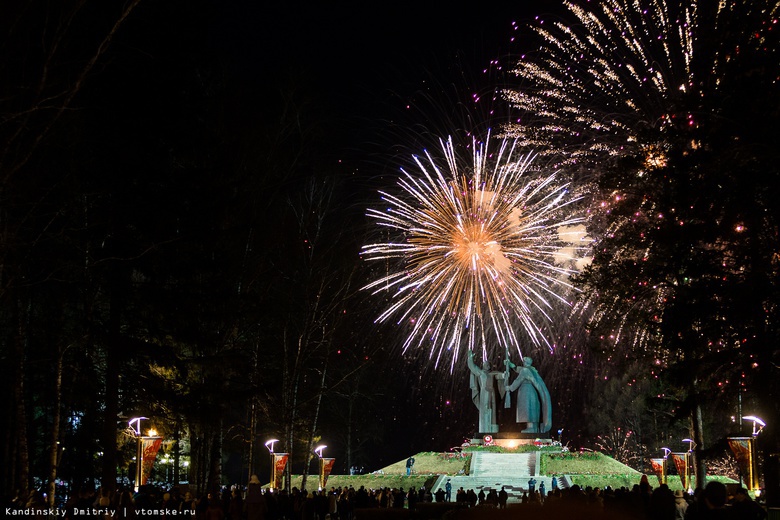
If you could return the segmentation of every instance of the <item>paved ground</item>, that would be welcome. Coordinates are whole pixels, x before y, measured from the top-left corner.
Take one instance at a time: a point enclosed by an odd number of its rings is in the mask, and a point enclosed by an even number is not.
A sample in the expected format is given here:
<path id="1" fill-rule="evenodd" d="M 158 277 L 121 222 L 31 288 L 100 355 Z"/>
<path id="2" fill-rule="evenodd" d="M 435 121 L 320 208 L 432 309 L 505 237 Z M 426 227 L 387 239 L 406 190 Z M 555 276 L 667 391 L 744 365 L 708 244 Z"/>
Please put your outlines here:
<path id="1" fill-rule="evenodd" d="M 464 490 L 473 489 L 477 494 L 482 488 L 486 493 L 491 489 L 499 491 L 503 485 L 509 496 L 508 502 L 518 502 L 523 493 L 528 490 L 528 480 L 533 477 L 537 480 L 536 489 L 544 482 L 545 490 L 550 491 L 552 478 L 539 476 L 539 461 L 536 453 L 523 453 L 519 454 L 503 453 L 473 452 L 469 476 L 442 476 L 436 482 L 433 490 L 434 494 L 439 487 L 444 488 L 447 478 L 451 479 L 452 489 L 452 500 L 455 500 L 455 493 L 461 486 Z M 563 486 L 564 482 L 558 485 Z"/>

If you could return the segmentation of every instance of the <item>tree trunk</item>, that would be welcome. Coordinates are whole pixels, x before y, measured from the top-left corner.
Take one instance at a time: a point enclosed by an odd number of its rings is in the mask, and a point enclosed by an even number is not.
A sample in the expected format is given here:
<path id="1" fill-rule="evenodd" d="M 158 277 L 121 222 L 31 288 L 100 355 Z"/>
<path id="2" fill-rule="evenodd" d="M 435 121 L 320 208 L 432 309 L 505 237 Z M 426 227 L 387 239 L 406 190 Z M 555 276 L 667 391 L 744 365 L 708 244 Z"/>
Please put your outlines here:
<path id="1" fill-rule="evenodd" d="M 249 423 L 249 436 L 248 463 L 247 484 L 254 472 L 254 455 L 255 457 L 254 448 L 255 443 L 256 417 L 256 409 L 255 411 L 256 403 L 255 397 L 253 394 L 250 399 L 249 414 L 250 412 Z"/>
<path id="2" fill-rule="evenodd" d="M 29 468 L 29 460 L 26 406 L 24 383 L 26 349 L 25 348 L 26 320 L 21 301 L 16 301 L 17 333 L 14 339 L 14 344 L 16 359 L 14 393 L 16 404 L 15 410 L 16 430 L 16 466 L 17 470 L 16 487 L 26 495 L 29 490 L 30 483 Z"/>
<path id="3" fill-rule="evenodd" d="M 181 423 L 178 417 L 175 422 L 174 431 L 174 444 L 173 449 L 174 461 L 173 476 L 174 486 L 178 486 L 180 481 L 180 460 L 181 450 L 180 446 L 181 436 Z"/>
<path id="4" fill-rule="evenodd" d="M 313 455 L 315 436 L 318 425 L 318 419 L 320 411 L 322 399 L 325 389 L 325 384 L 328 365 L 328 357 L 326 356 L 321 378 L 320 389 L 318 396 L 311 427 L 309 434 L 308 447 L 306 455 L 307 462 L 304 468 L 304 472 L 302 476 L 302 488 L 306 489 L 306 483 L 310 467 L 310 462 Z M 319 479 L 318 481 L 318 488 L 319 486 Z"/>
<path id="5" fill-rule="evenodd" d="M 103 456 L 102 477 L 101 482 L 103 490 L 107 492 L 112 492 L 116 490 L 117 449 L 117 420 L 119 412 L 119 387 L 121 363 L 120 327 L 121 311 L 119 288 L 116 284 L 123 282 L 112 275 L 113 286 L 109 314 L 108 345 L 105 345 L 106 357 L 104 419 L 102 440 Z"/>
<path id="6" fill-rule="evenodd" d="M 208 491 L 214 493 L 218 493 L 221 486 L 222 443 L 222 418 L 217 419 L 217 428 L 212 433 L 211 446 L 209 452 L 209 460 Z"/>
<path id="7" fill-rule="evenodd" d="M 355 397 L 356 392 L 351 392 L 348 401 L 347 429 L 346 446 L 346 462 L 351 475 L 351 470 L 353 467 L 353 454 L 352 441 L 353 421 Z"/>
<path id="8" fill-rule="evenodd" d="M 55 507 L 56 482 L 59 460 L 60 444 L 59 446 L 60 423 L 62 395 L 62 383 L 63 359 L 67 348 L 58 352 L 56 365 L 54 394 L 55 400 L 53 407 L 52 418 L 51 442 L 49 455 L 50 463 L 50 469 L 48 483 L 48 503 L 50 508 Z"/>
<path id="9" fill-rule="evenodd" d="M 207 491 L 206 487 L 207 477 L 206 464 L 208 447 L 210 443 L 207 437 L 202 423 L 198 422 L 194 423 L 191 422 L 189 428 L 191 442 L 190 457 L 189 476 L 190 488 L 195 490 L 196 496 L 200 497 Z"/>
<path id="10" fill-rule="evenodd" d="M 697 489 L 703 489 L 706 484 L 706 464 L 702 456 L 702 452 L 704 445 L 704 438 L 702 412 L 698 391 L 698 379 L 694 379 L 693 397 L 694 401 L 691 413 L 692 438 L 695 444 L 694 453 L 694 471 L 696 479 L 696 485 Z"/>
<path id="11" fill-rule="evenodd" d="M 300 375 L 299 371 L 302 337 L 298 337 L 298 343 L 297 350 L 292 368 L 290 365 L 287 344 L 287 328 L 285 327 L 283 343 L 285 352 L 284 361 L 283 404 L 285 412 L 284 434 L 285 448 L 288 454 L 288 461 L 285 472 L 284 489 L 289 492 L 291 488 L 291 467 L 294 456 L 295 425 L 297 418 L 297 407 L 298 387 Z"/>
<path id="12" fill-rule="evenodd" d="M 288 462 L 285 473 L 284 489 L 289 492 L 291 488 L 291 475 L 290 468 L 292 463 L 294 452 L 294 440 L 295 422 L 297 419 L 297 381 L 293 386 L 290 397 L 290 403 L 287 407 L 289 411 L 289 418 L 286 422 L 285 427 L 285 438 L 286 450 L 288 453 Z M 297 375 L 293 376 L 297 379 Z"/>

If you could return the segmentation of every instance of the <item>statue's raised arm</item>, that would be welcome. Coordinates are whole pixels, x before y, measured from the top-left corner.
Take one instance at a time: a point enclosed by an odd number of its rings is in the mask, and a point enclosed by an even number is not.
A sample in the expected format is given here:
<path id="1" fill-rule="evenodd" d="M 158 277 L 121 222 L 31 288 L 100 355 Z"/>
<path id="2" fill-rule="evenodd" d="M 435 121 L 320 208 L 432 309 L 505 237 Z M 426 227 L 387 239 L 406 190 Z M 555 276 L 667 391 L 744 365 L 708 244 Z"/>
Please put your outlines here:
<path id="1" fill-rule="evenodd" d="M 510 384 L 509 382 L 512 369 L 515 369 L 517 365 L 512 362 L 509 357 L 509 352 L 507 348 L 506 353 L 504 361 L 504 368 L 503 389 L 502 396 L 504 399 L 504 408 L 511 408 L 511 391 L 509 388 Z"/>

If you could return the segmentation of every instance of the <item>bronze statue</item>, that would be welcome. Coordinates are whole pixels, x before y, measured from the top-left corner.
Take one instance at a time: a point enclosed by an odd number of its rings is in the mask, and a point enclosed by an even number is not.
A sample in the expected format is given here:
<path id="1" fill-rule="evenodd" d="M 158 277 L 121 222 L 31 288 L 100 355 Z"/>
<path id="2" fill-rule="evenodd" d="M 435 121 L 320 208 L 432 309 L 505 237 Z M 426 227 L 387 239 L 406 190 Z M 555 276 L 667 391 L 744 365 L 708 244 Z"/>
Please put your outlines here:
<path id="1" fill-rule="evenodd" d="M 486 360 L 481 369 L 474 361 L 474 351 L 469 351 L 467 358 L 468 365 L 471 372 L 470 385 L 472 393 L 472 399 L 479 412 L 479 433 L 498 433 L 498 426 L 496 422 L 496 396 L 495 373 L 490 371 L 490 365 Z"/>
<path id="2" fill-rule="evenodd" d="M 544 382 L 532 363 L 532 359 L 526 356 L 523 360 L 523 366 L 517 366 L 509 362 L 508 366 L 515 369 L 517 376 L 513 382 L 506 387 L 507 394 L 517 390 L 516 413 L 516 422 L 526 425 L 521 433 L 545 433 L 551 430 L 551 401 L 549 392 Z"/>

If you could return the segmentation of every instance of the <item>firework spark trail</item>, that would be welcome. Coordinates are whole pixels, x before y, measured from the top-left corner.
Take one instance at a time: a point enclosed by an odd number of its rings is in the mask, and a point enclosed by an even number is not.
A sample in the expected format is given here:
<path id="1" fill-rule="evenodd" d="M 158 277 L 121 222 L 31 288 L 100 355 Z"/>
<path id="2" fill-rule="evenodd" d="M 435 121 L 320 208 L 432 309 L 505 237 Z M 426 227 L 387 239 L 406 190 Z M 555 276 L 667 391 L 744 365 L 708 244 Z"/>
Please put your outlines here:
<path id="1" fill-rule="evenodd" d="M 562 167 L 575 166 L 595 174 L 616 156 L 644 157 L 644 166 L 629 173 L 645 179 L 650 189 L 653 170 L 666 168 L 669 155 L 684 156 L 704 147 L 699 129 L 707 117 L 717 118 L 720 100 L 727 97 L 744 76 L 763 71 L 768 78 L 777 78 L 778 46 L 780 3 L 776 0 L 757 0 L 750 2 L 650 0 L 608 0 L 586 3 L 563 0 L 573 19 L 571 23 L 541 21 L 532 28 L 543 42 L 538 51 L 524 56 L 513 70 L 522 88 L 504 91 L 504 96 L 520 114 L 518 122 L 504 128 L 507 136 L 517 138 L 521 146 L 533 147 Z M 596 323 L 608 316 L 623 316 L 614 330 L 616 344 L 625 334 L 635 346 L 647 344 L 652 335 L 647 329 L 626 331 L 630 313 L 619 312 L 619 301 L 581 301 L 581 311 L 593 314 Z M 634 196 L 635 209 L 623 220 L 613 219 L 597 236 L 615 236 L 634 222 L 658 213 L 653 197 Z M 669 293 L 662 284 L 645 288 L 644 303 L 650 308 L 661 307 Z M 615 193 L 594 194 L 606 211 L 613 207 Z M 636 256 L 635 250 L 616 251 L 612 262 Z M 652 253 L 650 244 L 643 257 Z"/>
<path id="2" fill-rule="evenodd" d="M 387 205 L 387 210 L 369 209 L 368 214 L 377 224 L 390 230 L 396 240 L 363 246 L 363 255 L 367 260 L 394 260 L 393 271 L 364 287 L 376 293 L 395 290 L 391 304 L 376 320 L 381 323 L 395 316 L 399 324 L 409 323 L 410 330 L 402 349 L 426 349 L 437 366 L 446 359 L 452 369 L 461 349 L 481 350 L 483 356 L 510 348 L 522 355 L 520 329 L 535 346 L 549 345 L 539 322 L 541 316 L 548 320 L 553 301 L 567 303 L 565 295 L 571 288 L 567 281 L 572 272 L 558 231 L 581 222 L 581 218 L 568 216 L 576 198 L 569 197 L 567 186 L 556 183 L 555 175 L 540 176 L 529 171 L 533 155 L 519 155 L 515 140 L 504 140 L 494 158 L 485 146 L 474 143 L 471 163 L 460 162 L 451 139 L 441 143 L 446 171 L 428 151 L 424 159 L 414 157 L 419 173 L 412 174 L 402 169 L 399 195 L 380 192 Z"/>
<path id="3" fill-rule="evenodd" d="M 504 96 L 521 114 L 520 123 L 507 127 L 507 135 L 518 138 L 521 146 L 537 149 L 540 154 L 556 155 L 562 164 L 574 164 L 586 159 L 622 154 L 638 147 L 644 150 L 659 143 L 648 143 L 637 135 L 645 129 L 660 129 L 681 123 L 673 119 L 676 101 L 683 94 L 703 97 L 728 86 L 719 82 L 737 54 L 745 55 L 752 51 L 777 54 L 777 49 L 762 49 L 777 22 L 780 5 L 776 0 L 758 0 L 754 2 L 668 2 L 664 0 L 605 0 L 582 7 L 571 1 L 563 2 L 574 17 L 574 23 L 540 24 L 532 29 L 543 39 L 539 52 L 523 57 L 512 72 L 521 80 L 522 89 L 504 91 Z"/>

